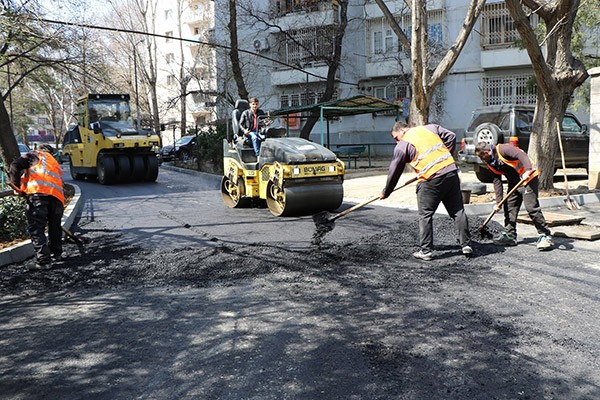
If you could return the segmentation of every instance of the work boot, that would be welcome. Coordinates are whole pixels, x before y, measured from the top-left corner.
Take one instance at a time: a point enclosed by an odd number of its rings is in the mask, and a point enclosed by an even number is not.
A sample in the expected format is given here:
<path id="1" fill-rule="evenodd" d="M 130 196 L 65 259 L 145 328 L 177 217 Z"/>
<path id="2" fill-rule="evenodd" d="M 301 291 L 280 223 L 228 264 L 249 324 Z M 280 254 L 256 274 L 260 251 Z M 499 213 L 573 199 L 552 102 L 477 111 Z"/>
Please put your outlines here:
<path id="1" fill-rule="evenodd" d="M 506 246 L 515 246 L 517 245 L 516 238 L 512 235 L 506 232 L 502 232 L 500 235 L 493 239 L 493 243 L 497 245 Z"/>
<path id="2" fill-rule="evenodd" d="M 471 246 L 467 245 L 462 247 L 462 254 L 468 257 L 472 256 L 473 252 L 473 250 Z"/>
<path id="3" fill-rule="evenodd" d="M 425 261 L 429 261 L 433 259 L 433 253 L 430 251 L 421 249 L 421 250 L 418 251 L 413 253 L 413 256 L 418 259 L 424 260 Z"/>
<path id="4" fill-rule="evenodd" d="M 549 250 L 553 245 L 554 244 L 551 235 L 541 234 L 538 238 L 536 248 L 541 251 Z"/>
<path id="5" fill-rule="evenodd" d="M 29 270 L 32 271 L 39 271 L 48 270 L 52 268 L 52 264 L 50 260 L 46 261 L 45 260 L 43 261 L 36 261 L 34 265 L 33 266 L 29 266 Z"/>

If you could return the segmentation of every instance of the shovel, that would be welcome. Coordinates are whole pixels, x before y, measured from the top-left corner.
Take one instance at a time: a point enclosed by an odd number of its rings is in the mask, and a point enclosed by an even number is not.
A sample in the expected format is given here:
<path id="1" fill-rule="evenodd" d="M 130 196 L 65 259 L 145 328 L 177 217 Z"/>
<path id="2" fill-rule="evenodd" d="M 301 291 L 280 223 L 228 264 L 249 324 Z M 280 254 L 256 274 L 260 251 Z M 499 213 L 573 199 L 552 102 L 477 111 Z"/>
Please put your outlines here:
<path id="1" fill-rule="evenodd" d="M 332 217 L 329 217 L 330 214 L 326 211 L 313 215 L 313 219 L 318 228 L 321 227 L 326 227 L 325 231 L 329 231 L 333 229 L 335 220 L 346 215 L 367 205 L 381 198 L 378 195 L 367 200 L 361 203 L 355 205 L 350 208 L 343 211 L 337 214 Z M 418 175 L 392 190 L 392 193 L 396 191 L 409 185 L 418 180 Z"/>
<path id="2" fill-rule="evenodd" d="M 520 186 L 526 182 L 525 180 L 520 180 L 504 197 L 494 208 L 492 212 L 488 216 L 483 223 L 479 228 L 479 231 L 482 237 L 492 237 L 491 233 L 486 229 L 486 225 L 488 224 L 491 219 L 497 212 L 504 203 Z"/>
<path id="3" fill-rule="evenodd" d="M 566 205 L 569 210 L 580 210 L 580 205 L 575 200 L 570 198 L 568 187 L 568 183 L 566 169 L 564 152 L 562 143 L 560 123 L 557 120 L 557 129 L 558 133 L 559 145 L 561 155 L 563 171 L 565 184 L 566 198 L 564 201 Z"/>

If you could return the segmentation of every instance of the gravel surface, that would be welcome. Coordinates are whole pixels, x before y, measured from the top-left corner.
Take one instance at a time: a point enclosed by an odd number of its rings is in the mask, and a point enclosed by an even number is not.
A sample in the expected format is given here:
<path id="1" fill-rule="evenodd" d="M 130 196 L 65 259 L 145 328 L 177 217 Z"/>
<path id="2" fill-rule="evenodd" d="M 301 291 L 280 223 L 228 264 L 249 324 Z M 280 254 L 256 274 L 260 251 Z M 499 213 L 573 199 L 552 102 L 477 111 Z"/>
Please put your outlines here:
<path id="1" fill-rule="evenodd" d="M 559 240 L 553 252 L 538 253 L 534 241 L 522 241 L 516 248 L 503 249 L 478 236 L 477 227 L 483 220 L 470 218 L 476 257 L 464 258 L 455 243 L 453 223 L 445 216 L 435 217 L 436 259 L 427 263 L 412 258 L 418 229 L 414 212 L 396 212 L 386 225 L 370 211 L 347 221 L 342 220 L 316 244 L 303 247 L 260 242 L 236 244 L 211 235 L 210 246 L 147 248 L 123 238 L 122 233 L 104 226 L 101 219 L 80 221 L 75 231 L 91 241 L 81 247 L 69 242 L 65 247 L 66 259 L 48 272 L 27 272 L 31 261 L 4 267 L 0 279 L 0 332 L 2 337 L 0 399 L 361 399 L 600 399 L 600 358 L 598 310 L 599 272 L 593 249 L 575 247 L 572 241 Z M 356 235 L 354 239 L 334 240 L 338 226 L 365 218 L 381 225 L 374 234 Z M 493 232 L 500 227 L 493 221 L 488 227 Z"/>

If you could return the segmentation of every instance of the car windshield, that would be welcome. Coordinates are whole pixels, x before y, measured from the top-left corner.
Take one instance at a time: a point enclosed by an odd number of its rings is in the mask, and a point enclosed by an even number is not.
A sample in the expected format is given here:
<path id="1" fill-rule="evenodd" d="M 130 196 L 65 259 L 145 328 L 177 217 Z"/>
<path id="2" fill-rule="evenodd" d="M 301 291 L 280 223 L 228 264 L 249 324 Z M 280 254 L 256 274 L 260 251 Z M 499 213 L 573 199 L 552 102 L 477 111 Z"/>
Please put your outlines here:
<path id="1" fill-rule="evenodd" d="M 193 136 L 184 136 L 176 140 L 175 144 L 180 146 L 181 145 L 185 145 L 189 143 L 193 138 Z"/>

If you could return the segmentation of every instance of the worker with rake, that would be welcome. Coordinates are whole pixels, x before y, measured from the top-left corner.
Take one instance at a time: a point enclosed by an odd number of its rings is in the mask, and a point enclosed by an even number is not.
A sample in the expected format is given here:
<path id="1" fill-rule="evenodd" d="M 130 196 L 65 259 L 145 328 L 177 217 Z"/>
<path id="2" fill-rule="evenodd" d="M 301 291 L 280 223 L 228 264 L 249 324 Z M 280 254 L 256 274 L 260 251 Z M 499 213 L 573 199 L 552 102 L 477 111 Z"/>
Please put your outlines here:
<path id="1" fill-rule="evenodd" d="M 553 245 L 552 237 L 541 209 L 538 197 L 539 177 L 539 171 L 533 167 L 533 163 L 523 150 L 511 144 L 499 144 L 495 146 L 485 142 L 478 142 L 475 151 L 479 158 L 486 163 L 490 171 L 494 173 L 493 181 L 496 201 L 495 211 L 499 211 L 499 205 L 502 204 L 504 212 L 504 218 L 505 232 L 501 232 L 493 241 L 496 244 L 504 246 L 517 246 L 517 231 L 516 226 L 518 213 L 523 203 L 539 235 L 536 246 L 539 251 L 549 250 Z M 507 178 L 509 195 L 503 200 L 503 191 L 502 174 Z M 522 187 L 511 190 L 518 185 Z"/>
<path id="2" fill-rule="evenodd" d="M 386 184 L 380 196 L 381 200 L 387 198 L 393 191 L 404 170 L 407 163 L 417 172 L 418 183 L 416 188 L 419 218 L 419 250 L 412 254 L 415 258 L 428 261 L 433 259 L 433 216 L 440 203 L 444 204 L 449 216 L 454 220 L 457 231 L 457 238 L 463 254 L 468 257 L 472 255 L 473 251 L 470 245 L 471 236 L 460 187 L 458 169 L 452 156 L 456 142 L 456 134 L 436 124 L 412 127 L 404 122 L 399 121 L 394 124 L 391 134 L 397 142 L 389 168 Z"/>
<path id="3" fill-rule="evenodd" d="M 25 196 L 27 203 L 26 213 L 27 221 L 27 229 L 36 253 L 36 263 L 32 270 L 43 270 L 51 268 L 53 260 L 59 262 L 62 258 L 62 233 L 61 222 L 64 210 L 63 172 L 60 165 L 52 155 L 54 151 L 52 146 L 44 144 L 38 150 L 30 151 L 11 163 L 10 168 L 10 179 L 16 194 Z M 48 225 L 48 240 L 45 234 L 46 225 Z"/>

